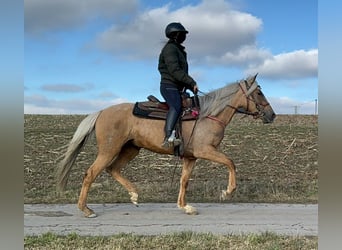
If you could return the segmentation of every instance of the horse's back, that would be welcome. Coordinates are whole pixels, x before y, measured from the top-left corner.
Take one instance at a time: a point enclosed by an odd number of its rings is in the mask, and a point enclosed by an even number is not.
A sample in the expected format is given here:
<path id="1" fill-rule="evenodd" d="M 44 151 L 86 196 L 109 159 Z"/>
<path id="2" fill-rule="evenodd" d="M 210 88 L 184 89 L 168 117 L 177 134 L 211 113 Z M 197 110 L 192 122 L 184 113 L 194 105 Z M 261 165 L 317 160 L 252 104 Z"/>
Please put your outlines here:
<path id="1" fill-rule="evenodd" d="M 96 137 L 98 138 L 102 136 L 105 137 L 111 136 L 115 136 L 115 137 L 119 134 L 123 135 L 127 135 L 127 132 L 129 128 L 129 123 L 132 117 L 132 113 L 133 105 L 132 103 L 120 103 L 122 104 L 113 105 L 102 110 L 96 122 L 96 127 L 95 125 L 96 133 Z"/>
<path id="2" fill-rule="evenodd" d="M 122 103 L 114 105 L 113 105 L 106 108 L 101 111 L 101 114 L 99 118 L 102 117 L 102 119 L 106 119 L 111 120 L 116 119 L 122 116 L 124 118 L 128 118 L 132 116 L 132 112 L 134 104 L 132 103 Z"/>
<path id="3" fill-rule="evenodd" d="M 100 115 L 95 126 L 96 130 L 96 136 L 99 144 L 108 144 L 110 140 L 114 141 L 119 144 L 123 143 L 124 144 L 128 141 L 132 141 L 132 143 L 138 147 L 146 148 L 154 151 L 158 149 L 158 151 L 164 137 L 164 127 L 165 121 L 156 119 L 149 119 L 138 117 L 133 114 L 134 103 L 123 103 L 111 106 L 101 111 Z"/>

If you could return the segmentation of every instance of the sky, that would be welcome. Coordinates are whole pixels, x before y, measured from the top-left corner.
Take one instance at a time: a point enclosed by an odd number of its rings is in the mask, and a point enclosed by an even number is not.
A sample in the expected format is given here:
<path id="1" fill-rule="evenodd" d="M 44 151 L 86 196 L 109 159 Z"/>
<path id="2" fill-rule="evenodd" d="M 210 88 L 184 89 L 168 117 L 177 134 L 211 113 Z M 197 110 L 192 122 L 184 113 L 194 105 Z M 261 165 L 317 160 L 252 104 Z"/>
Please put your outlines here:
<path id="1" fill-rule="evenodd" d="M 189 32 L 187 39 L 184 43 L 188 55 L 189 73 L 196 81 L 200 90 L 205 93 L 258 73 L 257 81 L 277 114 L 315 114 L 318 101 L 318 75 L 317 0 L 280 0 L 276 1 L 262 0 L 180 0 L 176 1 L 148 0 L 94 0 L 80 1 L 58 0 L 53 1 L 39 0 L 24 0 L 24 54 L 24 114 L 88 114 L 122 102 L 145 101 L 147 96 L 151 94 L 162 99 L 159 91 L 160 75 L 157 68 L 159 52 L 167 40 L 164 33 L 166 25 L 171 22 L 181 22 Z"/>

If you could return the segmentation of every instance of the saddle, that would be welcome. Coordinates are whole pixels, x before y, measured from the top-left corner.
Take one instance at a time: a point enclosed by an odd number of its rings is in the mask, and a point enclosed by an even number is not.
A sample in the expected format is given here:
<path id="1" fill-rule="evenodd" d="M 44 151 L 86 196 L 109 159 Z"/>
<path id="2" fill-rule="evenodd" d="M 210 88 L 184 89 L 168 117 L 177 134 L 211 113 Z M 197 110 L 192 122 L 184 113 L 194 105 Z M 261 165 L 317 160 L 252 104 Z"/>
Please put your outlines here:
<path id="1" fill-rule="evenodd" d="M 140 102 L 136 102 L 133 109 L 133 115 L 143 118 L 154 119 L 166 120 L 167 114 L 169 107 L 166 102 L 161 102 L 159 99 L 152 95 L 147 96 L 148 101 Z M 198 116 L 200 111 L 198 101 L 195 96 L 191 97 L 188 93 L 182 93 L 182 109 L 183 111 L 181 117 L 181 121 L 191 120 L 195 120 Z"/>
<path id="2" fill-rule="evenodd" d="M 133 114 L 138 117 L 143 118 L 153 119 L 166 120 L 167 115 L 169 108 L 166 102 L 162 102 L 152 95 L 147 96 L 148 101 L 142 102 L 136 102 L 133 109 Z M 188 93 L 184 92 L 182 95 L 182 109 L 183 111 L 175 126 L 176 137 L 182 139 L 182 129 L 181 122 L 184 121 L 193 120 L 197 119 L 200 110 L 198 98 L 197 96 L 190 97 Z M 183 157 L 184 153 L 184 146 L 182 142 L 180 145 L 174 147 L 174 155 Z"/>

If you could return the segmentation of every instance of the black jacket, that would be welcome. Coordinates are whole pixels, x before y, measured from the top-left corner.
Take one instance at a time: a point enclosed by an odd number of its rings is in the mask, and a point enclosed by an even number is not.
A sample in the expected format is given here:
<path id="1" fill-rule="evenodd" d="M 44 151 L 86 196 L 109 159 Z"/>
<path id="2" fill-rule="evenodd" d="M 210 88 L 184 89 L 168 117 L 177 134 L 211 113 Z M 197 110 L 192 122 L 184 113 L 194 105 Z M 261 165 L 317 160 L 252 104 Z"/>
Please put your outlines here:
<path id="1" fill-rule="evenodd" d="M 160 54 L 159 59 L 158 69 L 161 75 L 161 83 L 165 83 L 175 85 L 181 91 L 184 87 L 188 89 L 192 90 L 196 83 L 193 78 L 188 75 L 188 70 L 187 55 L 185 51 L 185 47 L 171 40 L 169 40 L 163 48 Z"/>

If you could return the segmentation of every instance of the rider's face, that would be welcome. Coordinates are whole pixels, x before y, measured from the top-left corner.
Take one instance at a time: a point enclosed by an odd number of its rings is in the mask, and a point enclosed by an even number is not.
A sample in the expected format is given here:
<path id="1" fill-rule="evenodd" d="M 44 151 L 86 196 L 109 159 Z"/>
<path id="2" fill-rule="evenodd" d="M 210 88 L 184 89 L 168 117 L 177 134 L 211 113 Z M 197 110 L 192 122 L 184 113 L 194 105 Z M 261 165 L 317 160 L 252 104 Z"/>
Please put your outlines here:
<path id="1" fill-rule="evenodd" d="M 184 32 L 178 32 L 176 36 L 176 40 L 179 44 L 183 43 L 186 39 L 186 33 Z"/>

